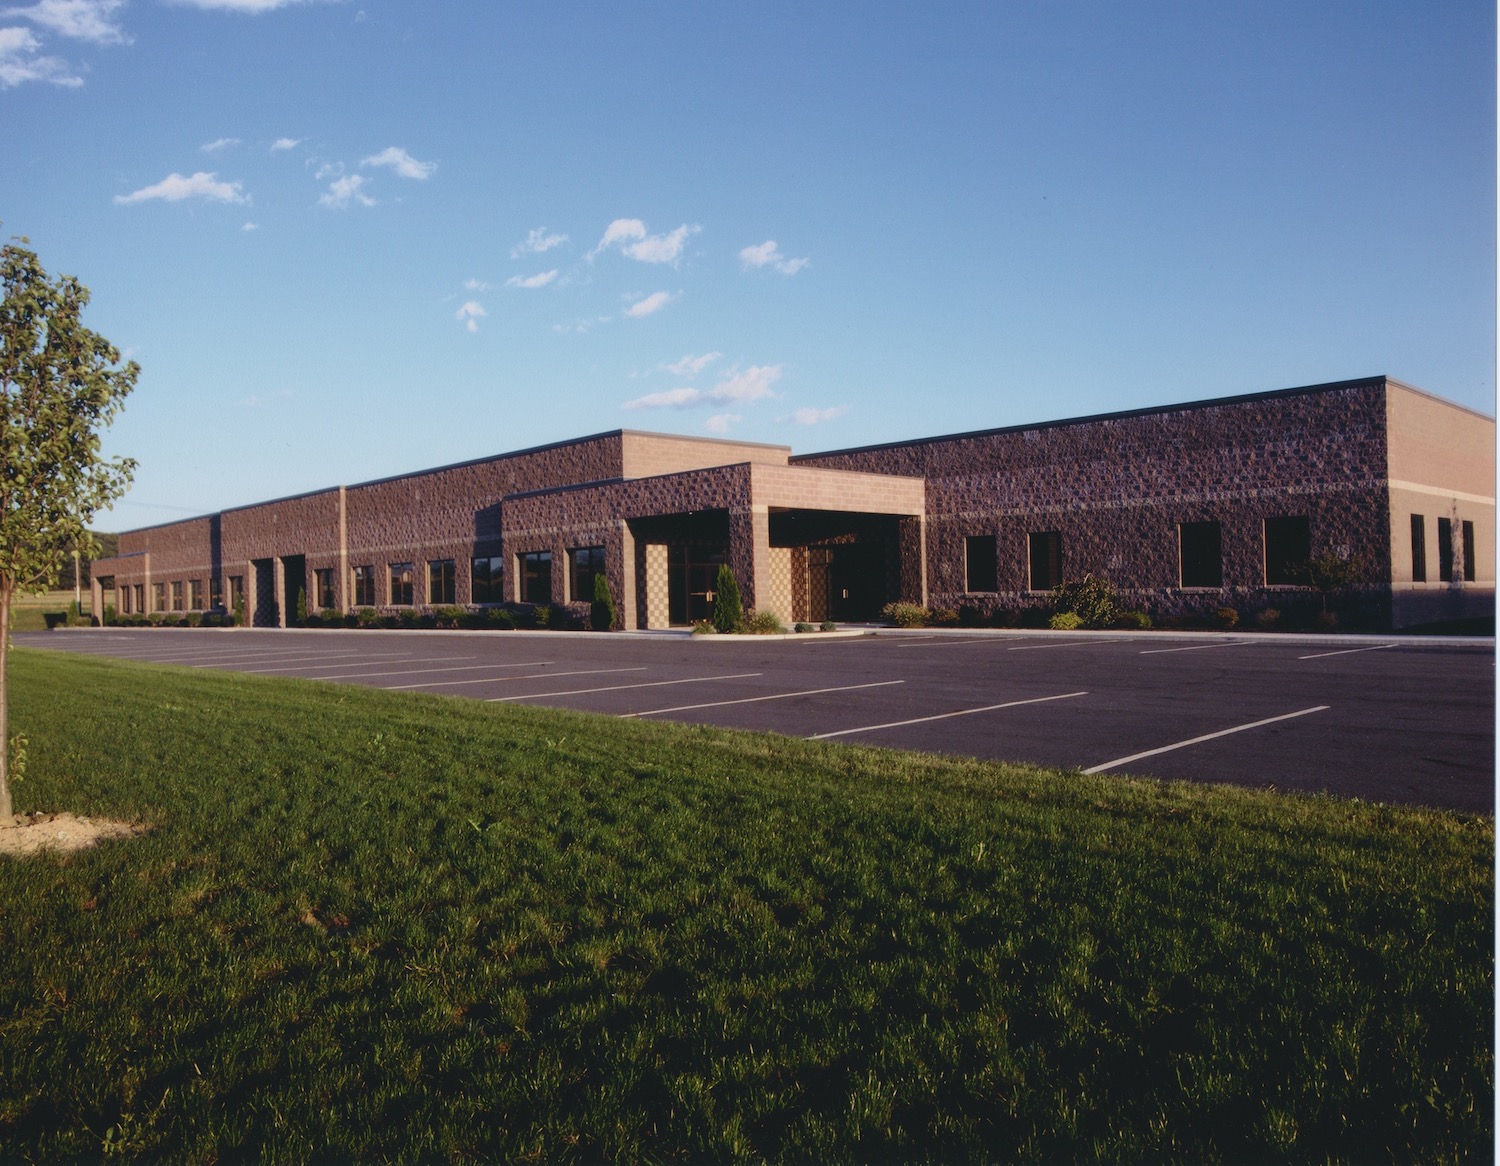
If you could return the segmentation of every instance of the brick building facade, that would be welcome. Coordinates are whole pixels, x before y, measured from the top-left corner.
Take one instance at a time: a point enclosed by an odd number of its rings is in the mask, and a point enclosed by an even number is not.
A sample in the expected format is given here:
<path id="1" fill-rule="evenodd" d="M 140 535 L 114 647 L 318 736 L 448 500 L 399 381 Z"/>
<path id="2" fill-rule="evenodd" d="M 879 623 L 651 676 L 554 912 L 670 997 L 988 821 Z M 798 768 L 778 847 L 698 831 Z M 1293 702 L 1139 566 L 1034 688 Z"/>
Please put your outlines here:
<path id="1" fill-rule="evenodd" d="M 231 609 L 242 603 L 251 623 L 277 627 L 297 612 L 527 602 L 554 604 L 590 601 L 596 572 L 608 577 L 625 628 L 664 627 L 706 617 L 719 564 L 733 568 L 747 604 L 790 620 L 869 619 L 890 599 L 979 611 L 1037 605 L 1056 584 L 1094 574 L 1112 582 L 1128 604 L 1158 614 L 1307 605 L 1311 595 L 1293 582 L 1288 565 L 1328 551 L 1360 561 L 1364 577 L 1353 601 L 1367 623 L 1397 627 L 1493 612 L 1495 421 L 1383 377 L 1188 404 L 793 457 L 787 447 L 619 431 L 347 487 L 343 486 L 121 534 L 118 556 L 94 564 L 94 614 Z"/>

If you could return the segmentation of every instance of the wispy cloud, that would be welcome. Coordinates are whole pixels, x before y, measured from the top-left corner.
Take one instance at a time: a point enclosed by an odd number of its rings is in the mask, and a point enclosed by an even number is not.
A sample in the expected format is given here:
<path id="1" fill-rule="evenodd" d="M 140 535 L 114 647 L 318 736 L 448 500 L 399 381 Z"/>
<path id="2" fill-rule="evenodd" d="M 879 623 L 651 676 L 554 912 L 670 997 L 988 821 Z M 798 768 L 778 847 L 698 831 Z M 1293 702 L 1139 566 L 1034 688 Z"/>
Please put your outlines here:
<path id="1" fill-rule="evenodd" d="M 684 249 L 687 238 L 701 230 L 698 226 L 684 224 L 666 234 L 650 236 L 643 221 L 638 219 L 617 219 L 609 224 L 600 242 L 587 256 L 591 260 L 606 249 L 617 248 L 628 257 L 647 263 L 676 263 Z"/>
<path id="2" fill-rule="evenodd" d="M 28 29 L 20 27 L 0 28 L 0 89 L 8 89 L 28 82 L 39 81 L 61 86 L 75 88 L 83 85 L 83 79 L 68 62 L 58 57 L 40 55 L 41 41 Z"/>
<path id="3" fill-rule="evenodd" d="M 211 153 L 216 153 L 233 146 L 239 144 L 240 139 L 231 137 L 222 137 L 211 142 L 203 144 L 200 148 L 202 152 Z"/>
<path id="4" fill-rule="evenodd" d="M 303 2 L 305 0 L 168 0 L 173 4 L 205 10 L 220 10 L 256 14 Z"/>
<path id="5" fill-rule="evenodd" d="M 676 362 L 658 364 L 658 371 L 664 371 L 676 376 L 690 379 L 695 376 L 710 364 L 721 357 L 721 353 L 716 351 L 700 355 L 685 355 Z"/>
<path id="6" fill-rule="evenodd" d="M 328 191 L 319 198 L 320 205 L 332 209 L 342 210 L 347 208 L 352 200 L 364 206 L 373 206 L 377 204 L 374 199 L 361 191 L 367 180 L 361 175 L 350 175 L 335 179 L 331 184 Z"/>
<path id="7" fill-rule="evenodd" d="M 781 378 L 781 365 L 767 365 L 734 371 L 712 389 L 704 391 L 688 386 L 646 395 L 623 403 L 622 408 L 629 410 L 656 408 L 687 408 L 703 404 L 739 404 L 777 396 L 772 386 Z"/>
<path id="8" fill-rule="evenodd" d="M 666 306 L 674 297 L 666 291 L 658 291 L 630 305 L 624 313 L 627 317 L 639 319 L 654 314 Z"/>
<path id="9" fill-rule="evenodd" d="M 477 320 L 486 317 L 487 313 L 480 303 L 471 300 L 463 304 L 455 314 L 456 318 L 464 324 L 467 331 L 473 333 L 479 331 Z"/>
<path id="10" fill-rule="evenodd" d="M 527 254 L 540 254 L 568 242 L 569 236 L 565 234 L 548 234 L 545 226 L 530 230 L 526 239 L 511 249 L 511 258 L 520 258 Z"/>
<path id="11" fill-rule="evenodd" d="M 98 44 L 117 44 L 130 43 L 131 39 L 114 19 L 114 13 L 124 6 L 124 0 L 39 0 L 37 4 L 0 9 L 0 16 L 27 19 L 57 35 Z"/>
<path id="12" fill-rule="evenodd" d="M 822 409 L 818 409 L 807 407 L 797 409 L 784 420 L 789 420 L 796 424 L 803 425 L 812 425 L 832 420 L 847 412 L 848 406 L 839 406 Z"/>
<path id="13" fill-rule="evenodd" d="M 533 289 L 543 287 L 553 282 L 557 278 L 559 271 L 554 269 L 525 278 L 518 276 L 507 279 L 506 286 L 518 288 Z"/>
<path id="14" fill-rule="evenodd" d="M 774 270 L 786 275 L 792 275 L 807 266 L 810 262 L 808 258 L 788 258 L 779 251 L 778 244 L 772 239 L 761 244 L 744 248 L 738 253 L 744 270 L 758 269 L 769 266 Z"/>
<path id="15" fill-rule="evenodd" d="M 474 291 L 483 291 L 491 289 L 493 285 L 477 278 L 472 278 L 465 280 L 463 287 L 467 290 Z"/>
<path id="16" fill-rule="evenodd" d="M 409 179 L 426 180 L 437 170 L 437 162 L 422 162 L 415 159 L 402 148 L 391 146 L 377 154 L 366 157 L 359 163 L 363 167 L 389 167 L 400 176 Z"/>
<path id="17" fill-rule="evenodd" d="M 252 221 L 246 221 L 241 228 L 241 232 L 252 232 L 259 229 L 259 225 Z"/>
<path id="18" fill-rule="evenodd" d="M 728 432 L 731 425 L 737 423 L 743 419 L 741 415 L 724 413 L 711 416 L 704 421 L 704 429 L 709 432 L 721 434 Z"/>
<path id="19" fill-rule="evenodd" d="M 293 149 L 300 144 L 303 139 L 298 139 L 287 137 L 283 137 L 275 140 L 270 147 L 271 152 L 276 152 L 287 151 Z"/>
<path id="20" fill-rule="evenodd" d="M 197 172 L 187 178 L 174 172 L 160 182 L 125 195 L 115 196 L 114 202 L 120 206 L 154 200 L 173 202 L 194 199 L 230 203 L 248 203 L 250 198 L 242 193 L 240 182 L 220 182 L 214 173 Z"/>

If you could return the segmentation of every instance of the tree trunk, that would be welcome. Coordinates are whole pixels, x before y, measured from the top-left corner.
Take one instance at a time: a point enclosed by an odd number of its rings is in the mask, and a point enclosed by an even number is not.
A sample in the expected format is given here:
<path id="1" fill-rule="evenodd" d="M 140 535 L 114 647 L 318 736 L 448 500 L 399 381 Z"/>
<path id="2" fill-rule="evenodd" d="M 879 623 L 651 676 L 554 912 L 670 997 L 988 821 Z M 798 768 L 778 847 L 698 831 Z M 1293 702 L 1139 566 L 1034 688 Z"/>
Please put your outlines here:
<path id="1" fill-rule="evenodd" d="M 0 823 L 7 823 L 13 815 L 13 808 L 9 782 L 8 674 L 8 659 L 10 640 L 12 600 L 14 592 L 14 583 L 8 579 L 0 579 Z"/>

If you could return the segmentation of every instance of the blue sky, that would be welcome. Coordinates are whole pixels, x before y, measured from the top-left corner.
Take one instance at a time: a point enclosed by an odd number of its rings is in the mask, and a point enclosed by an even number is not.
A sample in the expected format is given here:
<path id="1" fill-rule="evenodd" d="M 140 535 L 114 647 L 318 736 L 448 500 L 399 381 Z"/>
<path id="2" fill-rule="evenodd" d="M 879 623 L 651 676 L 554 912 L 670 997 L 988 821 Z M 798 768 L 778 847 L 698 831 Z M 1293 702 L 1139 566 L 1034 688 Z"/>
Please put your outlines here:
<path id="1" fill-rule="evenodd" d="M 50 270 L 77 274 L 95 293 L 87 321 L 143 365 L 140 383 L 105 445 L 140 462 L 132 493 L 96 525 L 119 529 L 623 427 L 781 443 L 805 452 L 1387 373 L 1489 414 L 1495 401 L 1495 6 L 1487 3 L 1158 3 L 538 4 L 216 0 L 43 0 L 0 10 L 0 233 L 27 236 Z"/>

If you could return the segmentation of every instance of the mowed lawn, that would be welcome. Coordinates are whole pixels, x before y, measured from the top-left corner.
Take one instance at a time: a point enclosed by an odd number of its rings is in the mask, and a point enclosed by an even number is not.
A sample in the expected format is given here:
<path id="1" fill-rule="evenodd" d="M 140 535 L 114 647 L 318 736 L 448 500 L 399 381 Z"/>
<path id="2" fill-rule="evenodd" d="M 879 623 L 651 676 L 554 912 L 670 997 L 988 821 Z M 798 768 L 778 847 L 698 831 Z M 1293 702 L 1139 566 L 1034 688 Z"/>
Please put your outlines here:
<path id="1" fill-rule="evenodd" d="M 0 1159 L 95 1158 L 111 1150 L 169 1160 L 916 1161 L 1488 1161 L 1493 1132 L 1493 819 L 1365 804 L 986 764 L 766 736 L 16 650 L 12 676 L 13 727 L 31 740 L 17 807 L 149 820 L 153 833 L 68 857 L 0 861 Z"/>

